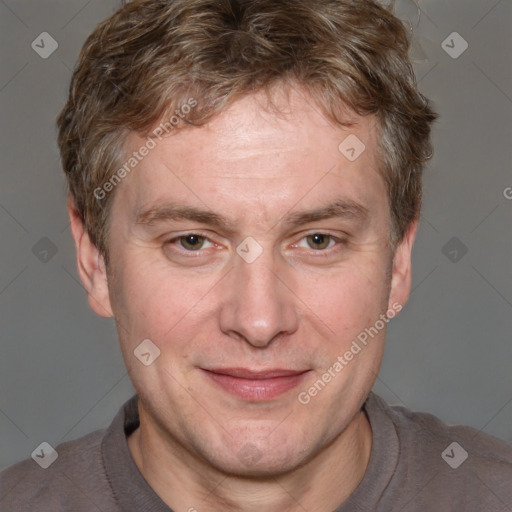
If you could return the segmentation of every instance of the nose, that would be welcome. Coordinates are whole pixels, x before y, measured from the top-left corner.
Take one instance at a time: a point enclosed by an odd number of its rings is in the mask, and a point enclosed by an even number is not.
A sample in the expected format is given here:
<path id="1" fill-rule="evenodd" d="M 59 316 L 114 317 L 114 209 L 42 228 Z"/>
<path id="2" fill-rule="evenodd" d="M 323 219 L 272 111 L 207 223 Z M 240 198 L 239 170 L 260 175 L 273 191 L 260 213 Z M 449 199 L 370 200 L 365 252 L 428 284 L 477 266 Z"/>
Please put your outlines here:
<path id="1" fill-rule="evenodd" d="M 256 348 L 265 348 L 274 340 L 282 335 L 291 334 L 297 330 L 298 324 L 297 299 L 285 283 L 287 281 L 282 267 L 278 268 L 272 255 L 263 254 L 255 261 L 249 264 L 241 258 L 235 258 L 234 267 L 229 274 L 229 278 L 224 284 L 222 307 L 220 313 L 220 327 L 222 332 L 238 339 L 242 338 L 245 342 Z"/>

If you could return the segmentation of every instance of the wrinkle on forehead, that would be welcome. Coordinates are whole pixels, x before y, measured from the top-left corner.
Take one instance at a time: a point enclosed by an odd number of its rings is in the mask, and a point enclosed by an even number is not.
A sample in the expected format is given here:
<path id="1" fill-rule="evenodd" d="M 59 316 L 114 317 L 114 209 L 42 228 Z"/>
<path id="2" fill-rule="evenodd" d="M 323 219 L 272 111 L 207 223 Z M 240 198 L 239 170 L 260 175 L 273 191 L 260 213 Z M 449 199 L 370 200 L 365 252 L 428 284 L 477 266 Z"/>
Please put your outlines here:
<path id="1" fill-rule="evenodd" d="M 278 155 L 289 153 L 303 154 L 309 151 L 318 151 L 318 134 L 329 128 L 343 130 L 349 128 L 335 123 L 324 114 L 307 91 L 300 87 L 291 86 L 286 88 L 276 88 L 270 101 L 265 91 L 260 91 L 241 98 L 235 102 L 204 126 L 203 136 L 211 136 L 215 141 L 217 154 L 227 161 L 249 160 L 253 158 Z M 351 130 L 357 130 L 361 117 L 347 108 L 347 123 Z M 310 144 L 304 145 L 304 140 L 311 140 Z"/>

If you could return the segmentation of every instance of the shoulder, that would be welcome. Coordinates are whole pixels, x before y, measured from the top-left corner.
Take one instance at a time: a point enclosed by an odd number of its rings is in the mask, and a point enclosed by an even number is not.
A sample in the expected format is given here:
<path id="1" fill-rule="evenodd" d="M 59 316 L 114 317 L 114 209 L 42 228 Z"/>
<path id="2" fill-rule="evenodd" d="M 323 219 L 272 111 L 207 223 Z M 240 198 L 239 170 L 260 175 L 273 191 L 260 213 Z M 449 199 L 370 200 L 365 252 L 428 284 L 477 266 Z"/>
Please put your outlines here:
<path id="1" fill-rule="evenodd" d="M 64 510 L 84 511 L 97 510 L 107 511 L 116 509 L 107 501 L 110 495 L 102 458 L 101 445 L 105 433 L 104 429 L 91 433 L 79 439 L 61 444 L 56 447 L 57 458 L 45 469 L 32 459 L 28 459 L 11 466 L 0 473 L 0 511 L 5 512 L 18 512 L 22 510 L 36 510 L 40 512 L 56 512 Z M 43 449 L 41 453 L 41 460 L 50 455 Z"/>
<path id="2" fill-rule="evenodd" d="M 416 412 L 400 406 L 388 406 L 388 413 L 404 440 L 414 441 L 418 449 L 426 448 L 430 450 L 432 446 L 444 447 L 440 455 L 442 460 L 449 461 L 449 466 L 461 465 L 471 457 L 475 462 L 487 465 L 495 463 L 500 468 L 512 469 L 512 445 L 500 439 L 469 426 L 461 425 L 449 425 L 434 415 L 423 412 Z M 450 462 L 450 458 L 457 459 Z"/>
<path id="3" fill-rule="evenodd" d="M 500 510 L 506 505 L 512 505 L 512 446 L 506 442 L 469 426 L 448 424 L 432 414 L 412 411 L 403 407 L 387 405 L 382 399 L 376 396 L 375 405 L 390 418 L 395 427 L 399 441 L 400 451 L 397 481 L 403 486 L 415 489 L 414 503 L 430 504 L 433 497 L 439 504 L 449 502 L 454 508 L 438 510 L 447 510 L 477 510 L 485 505 L 486 510 Z"/>

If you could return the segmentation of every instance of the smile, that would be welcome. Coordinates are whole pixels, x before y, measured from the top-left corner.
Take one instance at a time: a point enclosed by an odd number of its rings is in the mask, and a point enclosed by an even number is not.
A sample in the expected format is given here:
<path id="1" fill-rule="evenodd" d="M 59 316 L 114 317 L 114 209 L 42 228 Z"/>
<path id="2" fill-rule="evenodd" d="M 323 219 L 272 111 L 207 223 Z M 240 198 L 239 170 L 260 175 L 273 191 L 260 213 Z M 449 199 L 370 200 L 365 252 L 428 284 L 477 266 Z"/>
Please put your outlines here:
<path id="1" fill-rule="evenodd" d="M 307 370 L 286 370 L 280 369 L 260 371 L 256 371 L 240 368 L 225 368 L 208 370 L 202 369 L 203 373 L 214 382 L 226 391 L 244 400 L 249 401 L 262 402 L 274 399 L 299 385 L 309 371 Z"/>

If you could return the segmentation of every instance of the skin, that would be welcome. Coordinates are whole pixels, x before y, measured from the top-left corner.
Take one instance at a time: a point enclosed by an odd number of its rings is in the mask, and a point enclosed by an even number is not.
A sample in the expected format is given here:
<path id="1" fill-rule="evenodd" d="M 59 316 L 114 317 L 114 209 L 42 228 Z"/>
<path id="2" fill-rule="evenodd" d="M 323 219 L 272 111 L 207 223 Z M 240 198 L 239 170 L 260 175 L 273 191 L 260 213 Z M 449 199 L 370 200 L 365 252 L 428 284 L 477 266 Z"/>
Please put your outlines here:
<path id="1" fill-rule="evenodd" d="M 106 270 L 104 260 L 85 232 L 71 199 L 68 204 L 78 256 L 78 268 L 93 310 L 102 316 L 115 317 L 124 360 L 139 397 L 140 426 L 128 439 L 129 448 L 140 471 L 157 494 L 175 511 L 332 511 L 350 495 L 363 478 L 371 454 L 372 431 L 362 405 L 375 380 L 383 356 L 385 328 L 305 405 L 299 402 L 297 393 L 308 390 L 349 348 L 360 332 L 376 323 L 382 313 L 407 300 L 411 281 L 411 253 L 416 227 L 414 223 L 394 251 L 390 244 L 390 213 L 384 181 L 377 170 L 376 149 L 378 134 L 374 117 L 350 115 L 355 124 L 347 129 L 330 123 L 306 94 L 296 87 L 287 95 L 276 89 L 275 100 L 284 113 L 279 116 L 265 108 L 265 97 L 260 93 L 242 98 L 204 127 L 179 130 L 162 140 L 116 188 L 110 218 L 109 250 L 112 264 Z M 295 388 L 268 400 L 247 400 L 226 391 L 205 373 L 204 368 L 297 369 L 305 372 Z M 137 216 L 152 206 L 172 203 L 208 210 L 226 218 L 228 226 L 215 226 L 197 220 L 169 219 L 149 224 L 136 224 Z M 367 215 L 344 215 L 291 226 L 284 220 L 291 214 L 316 209 L 338 200 L 358 204 Z M 161 349 L 160 357 L 145 367 L 132 352 L 147 337 Z M 366 150 L 352 163 L 337 148 L 350 133 L 365 143 Z M 253 263 L 246 263 L 235 250 L 249 236 L 256 240 L 263 252 Z M 133 132 L 125 141 L 128 155 L 146 141 Z M 192 232 L 207 238 L 185 239 Z M 316 232 L 334 237 L 313 238 Z"/>

